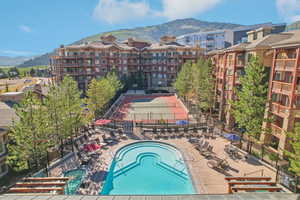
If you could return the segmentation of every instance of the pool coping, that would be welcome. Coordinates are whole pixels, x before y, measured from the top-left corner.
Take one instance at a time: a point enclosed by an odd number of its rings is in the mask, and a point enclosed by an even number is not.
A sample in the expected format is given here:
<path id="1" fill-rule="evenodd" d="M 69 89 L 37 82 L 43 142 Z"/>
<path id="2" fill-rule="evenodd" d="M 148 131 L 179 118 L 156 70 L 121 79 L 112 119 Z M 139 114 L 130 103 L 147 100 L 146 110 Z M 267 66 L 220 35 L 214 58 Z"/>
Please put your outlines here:
<path id="1" fill-rule="evenodd" d="M 109 169 L 110 171 L 111 165 L 112 163 L 115 158 L 115 157 L 120 150 L 127 146 L 131 145 L 135 143 L 148 142 L 152 142 L 159 143 L 171 146 L 181 153 L 181 155 L 183 158 L 185 162 L 184 162 L 187 168 L 189 178 L 191 179 L 191 182 L 195 192 L 197 193 L 195 194 L 201 194 L 198 192 L 200 192 L 196 186 L 194 179 L 194 177 L 192 175 L 191 170 L 189 165 L 190 164 L 185 161 L 186 160 L 188 159 L 186 157 L 182 150 L 172 144 L 166 142 L 149 140 L 141 140 L 137 141 L 134 141 L 119 147 L 116 151 L 113 152 L 113 157 L 111 161 L 110 160 Z M 105 180 L 106 182 L 106 177 Z M 105 185 L 105 182 L 104 183 Z"/>

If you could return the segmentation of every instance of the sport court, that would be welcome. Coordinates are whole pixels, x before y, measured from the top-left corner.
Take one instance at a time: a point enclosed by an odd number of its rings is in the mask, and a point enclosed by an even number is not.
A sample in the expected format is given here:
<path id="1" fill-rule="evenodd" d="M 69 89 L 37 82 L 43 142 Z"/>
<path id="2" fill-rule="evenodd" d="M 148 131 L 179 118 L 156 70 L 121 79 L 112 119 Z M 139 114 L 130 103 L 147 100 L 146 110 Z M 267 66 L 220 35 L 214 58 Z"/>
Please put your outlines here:
<path id="1" fill-rule="evenodd" d="M 185 109 L 183 104 L 180 101 L 175 95 L 126 95 L 124 99 L 114 115 L 114 118 L 120 120 L 132 120 L 138 122 L 143 122 L 150 123 L 154 122 L 161 121 L 172 123 L 178 120 L 185 120 L 188 118 L 186 109 Z"/>

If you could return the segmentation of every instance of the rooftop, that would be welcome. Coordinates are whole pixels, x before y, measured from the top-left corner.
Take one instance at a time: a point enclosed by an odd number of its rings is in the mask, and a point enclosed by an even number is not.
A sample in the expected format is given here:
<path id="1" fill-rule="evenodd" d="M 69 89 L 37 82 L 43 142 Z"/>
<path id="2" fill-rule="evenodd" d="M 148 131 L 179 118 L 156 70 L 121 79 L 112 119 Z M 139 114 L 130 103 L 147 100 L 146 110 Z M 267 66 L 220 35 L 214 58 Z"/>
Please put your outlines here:
<path id="1" fill-rule="evenodd" d="M 15 113 L 14 109 L 7 104 L 3 102 L 0 101 L 0 127 L 7 127 L 11 126 L 14 119 L 17 119 L 17 117 Z"/>

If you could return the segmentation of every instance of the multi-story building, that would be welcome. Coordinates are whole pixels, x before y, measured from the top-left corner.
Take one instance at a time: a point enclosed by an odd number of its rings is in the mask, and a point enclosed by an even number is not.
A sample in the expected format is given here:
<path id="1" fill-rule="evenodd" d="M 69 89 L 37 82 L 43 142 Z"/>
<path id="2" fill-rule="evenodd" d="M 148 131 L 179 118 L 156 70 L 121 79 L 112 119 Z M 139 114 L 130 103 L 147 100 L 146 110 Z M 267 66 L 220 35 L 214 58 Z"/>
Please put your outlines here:
<path id="1" fill-rule="evenodd" d="M 270 50 L 272 44 L 280 40 L 285 37 L 284 34 L 271 34 L 272 32 L 271 27 L 263 27 L 247 33 L 248 35 L 247 42 L 238 44 L 223 50 L 216 51 L 212 51 L 209 55 L 213 55 L 212 58 L 215 67 L 216 84 L 215 91 L 215 107 L 219 113 L 219 119 L 225 122 L 227 128 L 233 128 L 235 124 L 231 110 L 231 106 L 229 102 L 235 99 L 234 88 L 240 87 L 239 77 L 244 74 L 244 68 L 247 63 L 250 59 L 250 57 L 255 55 L 259 57 L 264 66 L 265 66 L 267 70 L 266 74 L 271 69 L 273 56 Z"/>
<path id="2" fill-rule="evenodd" d="M 262 134 L 261 139 L 264 143 L 269 145 L 273 150 L 283 154 L 283 149 L 289 149 L 287 136 L 285 132 L 293 130 L 295 122 L 300 122 L 300 115 L 298 114 L 300 110 L 300 74 L 297 73 L 300 71 L 300 31 L 285 32 L 277 34 L 270 34 L 271 30 L 267 27 L 248 32 L 248 42 L 239 44 L 223 50 L 209 52 L 212 59 L 215 69 L 216 84 L 215 91 L 215 107 L 218 111 L 219 115 L 219 119 L 225 122 L 227 128 L 233 128 L 235 123 L 234 119 L 231 112 L 230 101 L 235 99 L 234 88 L 240 88 L 239 77 L 244 74 L 244 68 L 252 55 L 257 55 L 267 70 L 269 85 L 268 95 L 269 99 L 268 110 L 274 120 L 270 123 L 265 123 L 263 126 L 271 129 L 271 134 Z"/>
<path id="3" fill-rule="evenodd" d="M 94 78 L 99 78 L 103 76 L 114 68 L 117 70 L 119 76 L 138 76 L 139 72 L 143 74 L 143 79 L 145 88 L 170 87 L 183 63 L 189 60 L 195 62 L 199 57 L 203 55 L 203 50 L 198 47 L 192 47 L 178 44 L 176 41 L 176 37 L 170 36 L 166 36 L 162 37 L 159 43 L 150 43 L 129 38 L 128 40 L 119 43 L 114 36 L 109 35 L 107 36 L 102 36 L 100 41 L 82 44 L 78 45 L 62 46 L 58 49 L 56 55 L 52 57 L 51 62 L 52 73 L 55 77 L 56 81 L 60 81 L 67 74 L 72 76 L 78 83 L 79 89 L 86 90 L 89 82 Z"/>
<path id="4" fill-rule="evenodd" d="M 272 27 L 272 32 L 273 34 L 282 32 L 285 30 L 286 24 L 281 24 L 263 23 L 265 24 L 260 24 L 247 26 L 243 26 L 230 30 L 222 30 L 203 32 L 198 32 L 184 35 L 177 37 L 177 42 L 183 45 L 188 45 L 193 46 L 198 45 L 202 48 L 203 48 L 208 52 L 214 50 L 227 48 L 234 45 L 247 41 L 247 32 L 251 31 L 252 30 L 264 27 Z"/>
<path id="5" fill-rule="evenodd" d="M 296 122 L 300 122 L 300 50 L 300 30 L 293 31 L 282 33 L 282 38 L 275 43 L 272 44 L 273 60 L 269 85 L 269 111 L 273 117 L 273 121 L 265 125 L 272 129 L 271 134 L 262 135 L 261 139 L 273 149 L 281 154 L 284 154 L 283 150 L 286 149 L 290 150 L 287 135 L 285 133 L 293 130 Z"/>
<path id="6" fill-rule="evenodd" d="M 9 131 L 9 127 L 12 125 L 12 121 L 17 119 L 16 115 L 15 114 L 14 109 L 9 106 L 5 103 L 1 101 L 0 102 L 0 178 L 7 174 L 8 170 L 8 166 L 6 164 L 6 158 L 8 154 L 7 148 L 6 145 L 8 140 L 8 136 L 7 135 Z"/>

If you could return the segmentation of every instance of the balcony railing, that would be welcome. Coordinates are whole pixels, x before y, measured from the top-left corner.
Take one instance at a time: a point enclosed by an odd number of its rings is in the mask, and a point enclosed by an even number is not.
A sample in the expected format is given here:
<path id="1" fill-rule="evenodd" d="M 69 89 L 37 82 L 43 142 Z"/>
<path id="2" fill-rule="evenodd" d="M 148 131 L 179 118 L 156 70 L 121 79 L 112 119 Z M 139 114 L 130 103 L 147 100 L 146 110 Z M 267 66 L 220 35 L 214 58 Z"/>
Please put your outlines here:
<path id="1" fill-rule="evenodd" d="M 284 93 L 288 94 L 292 91 L 292 87 L 291 83 L 289 83 L 273 81 L 273 84 L 272 91 L 279 93 Z"/>
<path id="2" fill-rule="evenodd" d="M 279 104 L 273 102 L 271 105 L 271 110 L 273 113 L 286 116 L 289 112 L 289 109 L 285 106 L 283 106 Z"/>
<path id="3" fill-rule="evenodd" d="M 283 132 L 283 129 L 277 125 L 272 123 L 271 124 L 271 128 L 272 134 L 277 134 L 275 135 L 280 134 Z"/>
<path id="4" fill-rule="evenodd" d="M 275 68 L 276 70 L 291 71 L 292 71 L 295 66 L 295 64 L 296 60 L 294 59 L 277 59 L 276 61 Z"/>

